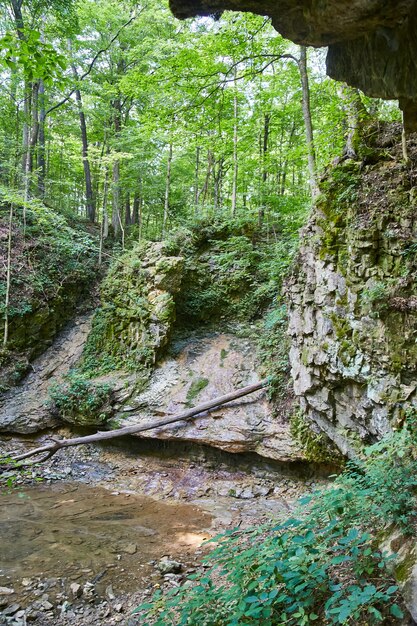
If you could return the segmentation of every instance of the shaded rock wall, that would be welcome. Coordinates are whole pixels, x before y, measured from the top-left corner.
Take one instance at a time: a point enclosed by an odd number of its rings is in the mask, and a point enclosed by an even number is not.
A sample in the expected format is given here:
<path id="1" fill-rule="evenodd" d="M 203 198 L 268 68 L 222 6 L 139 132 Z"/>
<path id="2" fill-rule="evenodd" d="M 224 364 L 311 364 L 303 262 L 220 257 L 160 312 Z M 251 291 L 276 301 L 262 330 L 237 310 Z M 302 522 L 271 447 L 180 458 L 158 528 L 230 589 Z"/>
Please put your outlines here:
<path id="1" fill-rule="evenodd" d="M 29 370 L 29 363 L 45 351 L 68 322 L 77 313 L 91 306 L 90 302 L 98 272 L 95 239 L 97 234 L 94 227 L 88 228 L 82 220 L 66 217 L 38 202 L 30 203 L 26 208 L 26 227 L 23 218 L 23 208 L 16 202 L 14 209 L 12 233 L 10 289 L 8 311 L 8 331 L 7 346 L 0 349 L 0 390 L 4 391 L 19 382 Z M 9 228 L 8 220 L 9 206 L 2 201 L 0 205 L 0 312 L 2 320 L 0 327 L 0 343 L 3 344 L 4 332 L 5 300 L 7 277 L 8 234 Z"/>
<path id="2" fill-rule="evenodd" d="M 152 366 L 160 352 L 168 342 L 172 325 L 175 319 L 175 296 L 180 289 L 182 277 L 183 257 L 170 255 L 166 250 L 166 245 L 162 242 L 139 245 L 120 257 L 119 261 L 113 264 L 101 287 L 101 306 L 97 311 L 84 353 L 83 368 L 91 375 L 119 370 L 135 370 Z"/>
<path id="3" fill-rule="evenodd" d="M 318 430 L 326 433 L 345 454 L 354 455 L 358 445 L 379 438 L 393 428 L 400 426 L 408 409 L 417 407 L 417 288 L 415 277 L 417 266 L 417 190 L 414 172 L 410 172 L 401 164 L 400 129 L 387 126 L 375 141 L 377 129 L 369 130 L 368 163 L 348 160 L 336 166 L 321 183 L 321 195 L 303 235 L 302 245 L 294 273 L 287 285 L 289 301 L 289 329 L 292 345 L 290 355 L 295 392 L 305 414 Z M 417 146 L 409 146 L 415 156 Z"/>
<path id="4" fill-rule="evenodd" d="M 57 416 L 51 412 L 49 392 L 51 384 L 61 382 L 68 374 L 71 368 L 75 366 L 82 353 L 86 339 L 91 328 L 91 314 L 79 317 L 67 326 L 59 335 L 52 346 L 47 350 L 31 364 L 31 371 L 19 386 L 12 388 L 0 398 L 0 432 L 28 433 L 37 432 L 58 424 Z"/>

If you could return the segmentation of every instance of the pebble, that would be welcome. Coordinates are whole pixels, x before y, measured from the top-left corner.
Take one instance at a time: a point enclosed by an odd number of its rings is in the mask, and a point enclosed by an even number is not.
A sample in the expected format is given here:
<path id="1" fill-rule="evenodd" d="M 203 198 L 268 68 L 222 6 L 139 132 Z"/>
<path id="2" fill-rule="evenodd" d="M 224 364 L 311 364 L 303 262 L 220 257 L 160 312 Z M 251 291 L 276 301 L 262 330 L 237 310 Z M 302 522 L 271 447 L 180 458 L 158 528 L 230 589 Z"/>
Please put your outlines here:
<path id="1" fill-rule="evenodd" d="M 112 585 L 110 585 L 106 587 L 105 594 L 107 598 L 111 601 L 115 599 L 116 596 L 115 596 Z"/>
<path id="2" fill-rule="evenodd" d="M 170 558 L 165 556 L 158 562 L 157 567 L 159 571 L 160 571 L 162 575 L 171 573 L 178 574 L 182 569 L 182 565 L 181 563 Z"/>
<path id="3" fill-rule="evenodd" d="M 73 582 L 70 586 L 70 593 L 73 599 L 74 598 L 78 598 L 83 594 L 83 590 L 80 584 Z"/>
<path id="4" fill-rule="evenodd" d="M 0 596 L 3 595 L 10 595 L 15 593 L 15 590 L 12 588 L 4 587 L 0 587 Z"/>
<path id="5" fill-rule="evenodd" d="M 12 604 L 4 609 L 3 610 L 3 615 L 14 615 L 20 608 L 20 604 Z"/>
<path id="6" fill-rule="evenodd" d="M 120 547 L 120 551 L 132 555 L 136 553 L 137 551 L 137 545 L 134 543 L 128 543 L 130 544 L 126 544 Z"/>

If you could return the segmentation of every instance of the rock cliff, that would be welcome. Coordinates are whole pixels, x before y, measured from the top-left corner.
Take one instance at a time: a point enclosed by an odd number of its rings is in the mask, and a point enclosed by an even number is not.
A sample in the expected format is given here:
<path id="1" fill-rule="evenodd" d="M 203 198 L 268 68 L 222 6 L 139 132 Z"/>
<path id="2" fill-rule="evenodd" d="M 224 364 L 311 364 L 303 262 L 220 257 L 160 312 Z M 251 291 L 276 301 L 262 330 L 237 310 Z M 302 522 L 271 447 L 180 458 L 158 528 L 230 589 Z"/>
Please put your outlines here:
<path id="1" fill-rule="evenodd" d="M 407 411 L 417 406 L 417 286 L 415 281 L 417 241 L 416 203 L 417 191 L 415 172 L 406 168 L 401 161 L 400 127 L 368 128 L 367 157 L 361 161 L 345 160 L 330 170 L 321 183 L 321 195 L 302 237 L 302 245 L 293 275 L 287 283 L 289 303 L 289 331 L 292 343 L 290 355 L 295 392 L 300 399 L 301 408 L 317 430 L 326 433 L 344 453 L 353 456 L 358 446 L 382 436 L 392 429 L 401 426 Z M 416 145 L 410 145 L 411 152 L 415 155 Z"/>

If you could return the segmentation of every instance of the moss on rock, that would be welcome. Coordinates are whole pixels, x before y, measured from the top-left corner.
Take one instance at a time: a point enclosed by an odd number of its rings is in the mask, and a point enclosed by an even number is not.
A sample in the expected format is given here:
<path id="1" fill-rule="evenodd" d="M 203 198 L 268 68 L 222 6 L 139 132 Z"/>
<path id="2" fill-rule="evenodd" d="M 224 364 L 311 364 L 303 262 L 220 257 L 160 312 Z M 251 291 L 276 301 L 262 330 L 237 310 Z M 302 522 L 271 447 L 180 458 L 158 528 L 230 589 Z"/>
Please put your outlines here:
<path id="1" fill-rule="evenodd" d="M 115 369 L 134 371 L 142 371 L 144 377 L 168 341 L 175 317 L 175 297 L 181 285 L 183 258 L 178 256 L 169 256 L 165 243 L 149 243 L 141 245 L 137 244 L 113 264 L 101 287 L 101 306 L 96 313 L 90 335 L 83 355 L 82 370 L 92 376 L 110 372 Z"/>
<path id="2" fill-rule="evenodd" d="M 306 230 L 293 276 L 288 280 L 290 333 L 292 338 L 291 359 L 296 392 L 308 417 L 318 427 L 338 439 L 343 430 L 355 432 L 362 441 L 383 436 L 406 407 L 417 405 L 417 285 L 415 278 L 417 271 L 416 204 L 415 182 L 403 166 L 399 129 L 395 126 L 382 129 L 392 134 L 393 144 L 388 160 L 385 150 L 378 150 L 378 129 L 372 130 L 371 160 L 367 154 L 361 161 L 345 160 L 329 170 L 321 185 L 321 193 Z M 417 155 L 417 145 L 410 141 L 410 153 L 414 159 Z M 346 448 L 356 454 L 346 436 Z M 325 400 L 320 391 L 328 389 Z"/>

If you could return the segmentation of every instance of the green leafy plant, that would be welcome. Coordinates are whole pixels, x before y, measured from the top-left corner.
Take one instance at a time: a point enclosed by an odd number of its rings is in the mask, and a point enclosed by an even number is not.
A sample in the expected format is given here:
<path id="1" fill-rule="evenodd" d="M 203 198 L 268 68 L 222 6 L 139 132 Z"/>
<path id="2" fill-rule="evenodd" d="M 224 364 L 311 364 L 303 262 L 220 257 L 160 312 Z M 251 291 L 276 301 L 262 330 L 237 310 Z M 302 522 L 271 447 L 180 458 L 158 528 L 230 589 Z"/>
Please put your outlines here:
<path id="1" fill-rule="evenodd" d="M 102 383 L 94 383 L 88 380 L 78 373 L 72 372 L 63 383 L 54 385 L 50 388 L 49 393 L 52 405 L 61 417 L 66 421 L 83 425 L 92 425 L 99 424 L 107 420 L 110 416 L 112 411 L 109 402 L 111 398 L 112 390 L 110 385 Z"/>
<path id="2" fill-rule="evenodd" d="M 293 517 L 281 523 L 272 523 L 242 531 L 236 529 L 216 538 L 217 546 L 207 558 L 209 567 L 202 574 L 191 576 L 186 584 L 165 594 L 158 592 L 152 601 L 138 608 L 142 626 L 236 626 L 262 623 L 263 626 L 306 625 L 317 623 L 350 625 L 388 623 L 403 616 L 398 588 L 392 581 L 391 562 L 394 556 L 388 557 L 378 549 L 376 536 L 382 527 L 395 523 L 406 533 L 415 533 L 416 508 L 414 491 L 417 484 L 417 462 L 414 457 L 414 445 L 406 428 L 367 449 L 363 459 L 350 463 L 331 488 L 319 491 L 301 500 Z"/>

